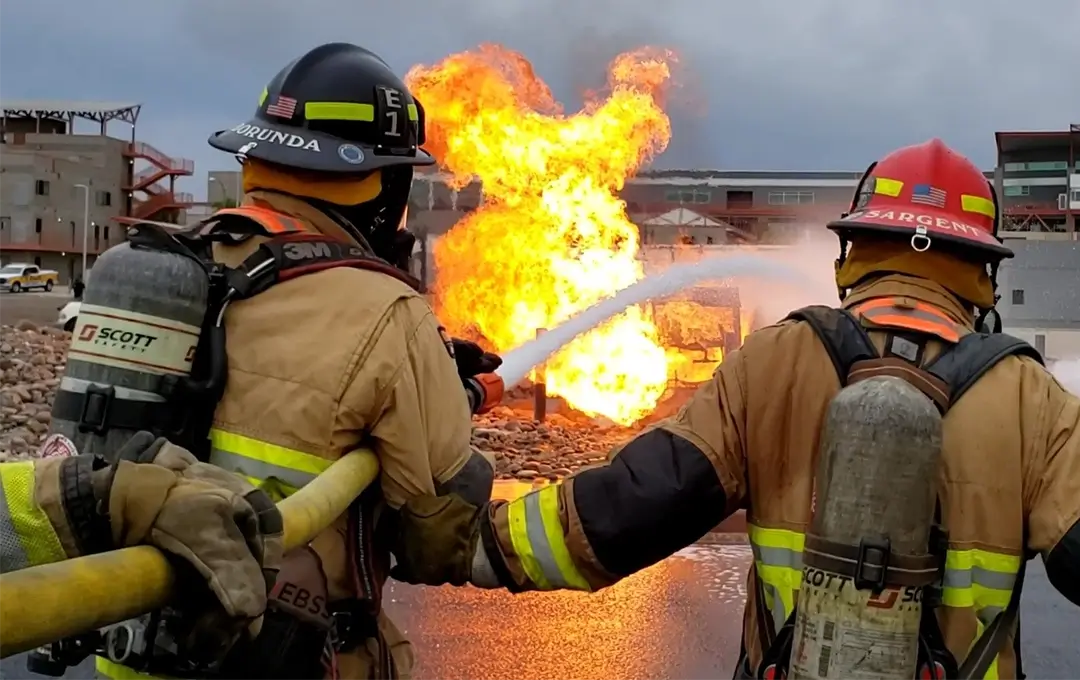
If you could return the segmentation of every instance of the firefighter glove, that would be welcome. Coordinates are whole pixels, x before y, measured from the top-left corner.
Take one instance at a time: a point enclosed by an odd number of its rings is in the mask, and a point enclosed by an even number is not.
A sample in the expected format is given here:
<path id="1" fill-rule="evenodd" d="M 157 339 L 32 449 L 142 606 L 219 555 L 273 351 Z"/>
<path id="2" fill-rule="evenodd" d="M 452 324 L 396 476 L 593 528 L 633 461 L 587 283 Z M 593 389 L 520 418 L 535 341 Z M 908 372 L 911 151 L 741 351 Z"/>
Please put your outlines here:
<path id="1" fill-rule="evenodd" d="M 487 521 L 488 504 L 477 506 L 469 503 L 457 494 L 452 493 L 442 496 L 422 496 L 411 499 L 401 508 L 398 540 L 394 553 L 397 563 L 391 572 L 391 576 L 406 583 L 437 586 L 447 584 L 459 586 L 470 583 L 473 559 L 480 541 L 481 522 Z"/>
<path id="2" fill-rule="evenodd" d="M 99 505 L 108 510 L 114 547 L 151 544 L 178 560 L 178 586 L 182 592 L 173 605 L 182 614 L 177 639 L 181 646 L 206 662 L 221 657 L 244 632 L 256 635 L 282 558 L 283 517 L 268 496 L 236 475 L 206 463 L 200 463 L 189 452 L 147 432 L 137 433 L 121 450 L 113 467 L 97 472 L 104 480 L 95 479 L 95 487 L 103 487 Z"/>
<path id="3" fill-rule="evenodd" d="M 477 343 L 457 338 L 451 338 L 452 346 L 459 374 L 463 380 L 482 374 L 492 373 L 503 364 L 502 358 L 493 353 L 484 351 Z"/>

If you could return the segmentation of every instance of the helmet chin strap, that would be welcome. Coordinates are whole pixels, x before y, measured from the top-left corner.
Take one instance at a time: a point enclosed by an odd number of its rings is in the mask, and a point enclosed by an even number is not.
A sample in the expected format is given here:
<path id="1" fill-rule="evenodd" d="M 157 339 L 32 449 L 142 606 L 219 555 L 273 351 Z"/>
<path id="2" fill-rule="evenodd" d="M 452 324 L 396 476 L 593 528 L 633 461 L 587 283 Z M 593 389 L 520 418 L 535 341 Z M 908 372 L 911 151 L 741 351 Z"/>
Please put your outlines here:
<path id="1" fill-rule="evenodd" d="M 996 304 L 1000 301 L 1001 297 L 997 292 L 997 276 L 999 263 L 991 263 L 989 266 L 989 274 L 994 294 L 994 303 L 991 307 L 984 309 L 978 309 L 979 313 L 975 321 L 976 330 L 989 333 L 1002 333 L 1002 323 L 1000 314 L 996 309 Z M 993 316 L 993 326 L 989 328 L 986 325 L 986 320 L 992 312 Z"/>

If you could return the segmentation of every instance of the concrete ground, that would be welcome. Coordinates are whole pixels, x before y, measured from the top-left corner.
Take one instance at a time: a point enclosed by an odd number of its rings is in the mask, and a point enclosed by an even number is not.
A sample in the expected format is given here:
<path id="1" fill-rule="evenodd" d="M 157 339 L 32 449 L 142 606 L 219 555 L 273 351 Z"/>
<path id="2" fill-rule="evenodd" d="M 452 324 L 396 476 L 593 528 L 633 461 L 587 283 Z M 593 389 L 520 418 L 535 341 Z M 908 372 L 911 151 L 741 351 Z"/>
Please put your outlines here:
<path id="1" fill-rule="evenodd" d="M 66 287 L 58 286 L 48 293 L 38 291 L 14 293 L 0 292 L 0 324 L 12 325 L 21 320 L 28 320 L 38 324 L 54 324 L 57 319 L 59 308 L 73 299 Z"/>

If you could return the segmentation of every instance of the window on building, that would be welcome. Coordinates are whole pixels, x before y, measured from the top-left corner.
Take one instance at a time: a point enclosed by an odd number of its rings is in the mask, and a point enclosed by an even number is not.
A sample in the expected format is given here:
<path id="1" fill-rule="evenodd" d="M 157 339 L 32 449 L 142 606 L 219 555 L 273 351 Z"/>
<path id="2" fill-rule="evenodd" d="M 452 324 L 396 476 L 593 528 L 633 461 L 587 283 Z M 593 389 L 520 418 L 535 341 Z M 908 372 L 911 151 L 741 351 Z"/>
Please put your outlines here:
<path id="1" fill-rule="evenodd" d="M 35 194 L 39 196 L 48 196 L 50 193 L 50 182 L 45 180 L 35 180 Z"/>
<path id="2" fill-rule="evenodd" d="M 726 205 L 728 209 L 753 208 L 753 192 L 744 190 L 728 190 L 726 193 Z"/>
<path id="3" fill-rule="evenodd" d="M 708 204 L 711 200 L 711 192 L 703 190 L 687 190 L 669 190 L 665 192 L 665 200 L 670 203 L 689 204 Z"/>
<path id="4" fill-rule="evenodd" d="M 0 231 L 7 231 L 10 225 L 10 217 L 0 217 Z"/>
<path id="5" fill-rule="evenodd" d="M 1012 305 L 1024 305 L 1025 292 L 1023 289 L 1013 289 L 1011 292 Z"/>
<path id="6" fill-rule="evenodd" d="M 1030 162 L 1026 164 L 1026 170 L 1032 172 L 1041 172 L 1062 171 L 1068 169 L 1068 161 L 1049 161 L 1047 162 Z"/>
<path id="7" fill-rule="evenodd" d="M 1030 185 L 1016 185 L 1014 186 L 1005 186 L 1003 191 L 1004 195 L 1009 197 L 1030 196 Z"/>
<path id="8" fill-rule="evenodd" d="M 1048 172 L 1063 171 L 1068 169 L 1069 165 L 1068 161 L 1046 161 L 1042 162 L 1015 162 L 1002 164 L 1004 172 Z"/>
<path id="9" fill-rule="evenodd" d="M 100 226 L 98 225 L 94 225 L 94 239 L 97 240 L 100 238 Z"/>
<path id="10" fill-rule="evenodd" d="M 108 225 L 106 225 L 103 230 L 103 234 L 105 241 L 108 241 L 110 236 L 110 229 Z"/>
<path id="11" fill-rule="evenodd" d="M 96 204 L 99 206 L 111 206 L 111 192 L 107 191 L 98 191 L 96 194 Z"/>
<path id="12" fill-rule="evenodd" d="M 41 218 L 36 218 L 35 221 L 35 232 L 39 234 L 42 232 L 42 228 L 43 222 Z"/>
<path id="13" fill-rule="evenodd" d="M 714 237 L 710 236 L 706 236 L 707 241 L 706 241 L 708 245 L 713 245 L 714 243 Z"/>
<path id="14" fill-rule="evenodd" d="M 806 191 L 781 191 L 779 192 L 770 192 L 768 195 L 768 203 L 771 205 L 783 205 L 814 204 L 814 192 Z"/>
<path id="15" fill-rule="evenodd" d="M 1045 354 L 1045 349 L 1046 339 L 1044 334 L 1035 334 L 1034 338 L 1034 342 L 1036 350 L 1041 354 Z"/>

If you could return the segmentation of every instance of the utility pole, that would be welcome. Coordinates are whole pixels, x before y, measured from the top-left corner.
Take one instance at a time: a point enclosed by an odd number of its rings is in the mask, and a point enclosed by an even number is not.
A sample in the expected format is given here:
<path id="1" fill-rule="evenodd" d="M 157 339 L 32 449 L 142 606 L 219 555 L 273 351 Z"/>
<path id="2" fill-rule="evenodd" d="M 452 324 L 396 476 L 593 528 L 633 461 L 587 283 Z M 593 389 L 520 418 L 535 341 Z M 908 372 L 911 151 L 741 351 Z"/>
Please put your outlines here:
<path id="1" fill-rule="evenodd" d="M 74 187 L 83 189 L 84 193 L 83 225 L 82 236 L 82 253 L 81 274 L 84 284 L 88 281 L 87 271 L 88 249 L 89 208 L 89 193 L 90 189 L 88 184 L 77 183 Z"/>

